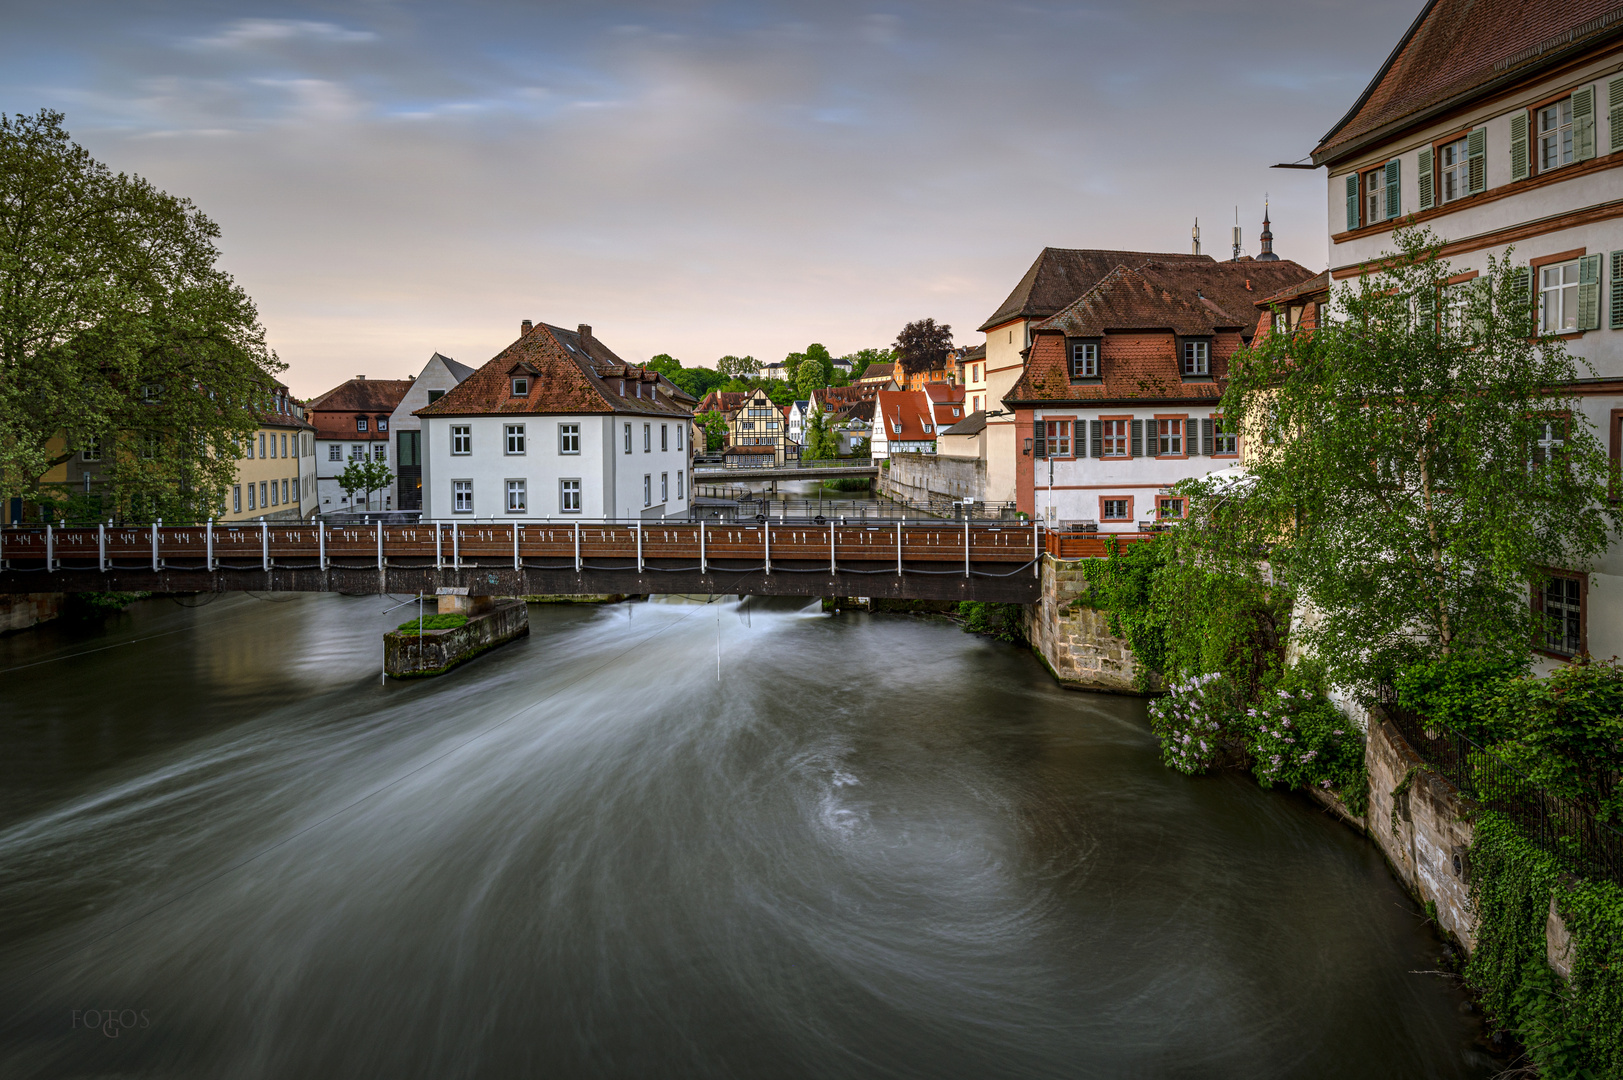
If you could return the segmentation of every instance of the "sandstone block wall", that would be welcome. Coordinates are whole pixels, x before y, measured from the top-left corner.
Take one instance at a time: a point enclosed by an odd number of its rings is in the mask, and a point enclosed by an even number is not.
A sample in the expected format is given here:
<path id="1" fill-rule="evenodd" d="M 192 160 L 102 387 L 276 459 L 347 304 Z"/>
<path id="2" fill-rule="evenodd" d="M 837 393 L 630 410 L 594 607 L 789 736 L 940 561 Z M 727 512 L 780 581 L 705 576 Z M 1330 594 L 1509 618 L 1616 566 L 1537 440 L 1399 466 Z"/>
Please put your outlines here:
<path id="1" fill-rule="evenodd" d="M 889 456 L 890 468 L 880 470 L 878 488 L 879 494 L 898 502 L 950 512 L 952 502 L 965 500 L 986 501 L 986 462 L 979 458 L 946 457 L 932 454 L 900 453 Z"/>
<path id="2" fill-rule="evenodd" d="M 16 594 L 0 594 L 0 633 L 25 629 L 40 623 L 54 619 L 60 615 L 64 597 L 63 593 L 20 593 Z"/>
<path id="3" fill-rule="evenodd" d="M 1046 662 L 1061 684 L 1078 689 L 1135 694 L 1134 676 L 1136 662 L 1126 642 L 1110 633 L 1107 614 L 1086 605 L 1088 560 L 1061 561 L 1045 554 L 1042 563 L 1042 600 L 1026 608 L 1025 629 L 1032 647 Z M 1151 689 L 1158 688 L 1158 680 L 1151 682 Z"/>

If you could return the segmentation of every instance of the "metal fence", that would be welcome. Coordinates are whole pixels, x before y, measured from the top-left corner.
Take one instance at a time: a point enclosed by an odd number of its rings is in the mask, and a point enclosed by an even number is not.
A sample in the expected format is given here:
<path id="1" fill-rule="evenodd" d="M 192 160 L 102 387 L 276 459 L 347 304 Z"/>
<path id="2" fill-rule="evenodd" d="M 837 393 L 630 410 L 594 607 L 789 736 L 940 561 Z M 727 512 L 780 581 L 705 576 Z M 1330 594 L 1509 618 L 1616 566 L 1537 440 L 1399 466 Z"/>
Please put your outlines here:
<path id="1" fill-rule="evenodd" d="M 1416 754 L 1469 798 L 1513 821 L 1535 844 L 1579 874 L 1623 884 L 1623 832 L 1597 819 L 1591 810 L 1570 799 L 1550 793 L 1506 761 L 1499 754 L 1456 731 L 1430 726 L 1417 714 L 1388 703 L 1380 709 Z"/>

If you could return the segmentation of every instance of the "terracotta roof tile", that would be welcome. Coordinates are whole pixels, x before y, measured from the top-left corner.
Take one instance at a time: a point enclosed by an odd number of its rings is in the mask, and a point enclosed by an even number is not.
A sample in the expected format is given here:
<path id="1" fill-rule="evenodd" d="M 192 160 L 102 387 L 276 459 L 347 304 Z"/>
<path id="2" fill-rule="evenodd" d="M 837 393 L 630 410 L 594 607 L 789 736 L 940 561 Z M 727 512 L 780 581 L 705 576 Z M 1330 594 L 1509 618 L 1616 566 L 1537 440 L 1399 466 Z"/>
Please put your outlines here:
<path id="1" fill-rule="evenodd" d="M 316 398 L 307 406 L 310 411 L 389 413 L 398 405 L 412 385 L 412 380 L 386 380 L 354 378 Z"/>
<path id="2" fill-rule="evenodd" d="M 890 441 L 935 440 L 934 421 L 931 415 L 929 399 L 924 391 L 883 391 L 877 397 L 875 403 L 875 423 L 883 420 L 886 439 Z M 931 430 L 926 430 L 926 425 L 931 425 Z"/>
<path id="3" fill-rule="evenodd" d="M 1016 318 L 1048 318 L 1075 300 L 1118 266 L 1137 265 L 1150 261 L 1168 262 L 1185 261 L 1211 264 L 1215 261 L 1209 256 L 1088 249 L 1060 249 L 1051 247 L 1044 249 L 999 309 L 978 328 L 983 332 Z"/>

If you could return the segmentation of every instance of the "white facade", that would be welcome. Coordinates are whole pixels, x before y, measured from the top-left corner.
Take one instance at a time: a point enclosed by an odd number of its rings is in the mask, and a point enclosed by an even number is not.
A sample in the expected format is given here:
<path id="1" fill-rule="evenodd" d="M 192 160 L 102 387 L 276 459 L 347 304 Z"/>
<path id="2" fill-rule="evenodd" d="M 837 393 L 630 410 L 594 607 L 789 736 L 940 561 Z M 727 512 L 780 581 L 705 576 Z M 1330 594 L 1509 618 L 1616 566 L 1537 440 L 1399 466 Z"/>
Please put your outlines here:
<path id="1" fill-rule="evenodd" d="M 423 510 L 424 520 L 606 518 L 653 520 L 688 516 L 692 467 L 688 422 L 683 416 L 622 414 L 575 415 L 516 414 L 463 417 L 423 416 Z"/>
<path id="2" fill-rule="evenodd" d="M 381 439 L 363 440 L 317 439 L 316 444 L 316 483 L 319 506 L 322 513 L 395 509 L 393 486 L 367 494 L 358 491 L 352 500 L 339 485 L 338 478 L 350 460 L 370 459 L 393 465 L 389 442 Z"/>
<path id="3" fill-rule="evenodd" d="M 421 509 L 421 425 L 415 411 L 430 404 L 472 374 L 472 369 L 436 352 L 413 381 L 410 388 L 389 417 L 394 473 L 396 474 L 394 508 L 405 510 Z"/>

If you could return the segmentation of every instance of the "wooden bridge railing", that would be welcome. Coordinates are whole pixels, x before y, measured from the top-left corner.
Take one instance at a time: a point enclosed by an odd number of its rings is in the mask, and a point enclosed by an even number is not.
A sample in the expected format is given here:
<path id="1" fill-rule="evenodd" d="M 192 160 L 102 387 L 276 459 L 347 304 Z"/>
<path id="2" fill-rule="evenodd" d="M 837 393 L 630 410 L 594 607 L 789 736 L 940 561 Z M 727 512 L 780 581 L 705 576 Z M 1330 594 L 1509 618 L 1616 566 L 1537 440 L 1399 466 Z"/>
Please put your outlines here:
<path id="1" fill-rule="evenodd" d="M 1046 532 L 1045 537 L 1045 551 L 1055 558 L 1070 560 L 1088 558 L 1104 558 L 1107 554 L 1107 541 L 1114 539 L 1120 546 L 1153 538 L 1155 534 L 1142 532 L 1122 533 Z"/>

